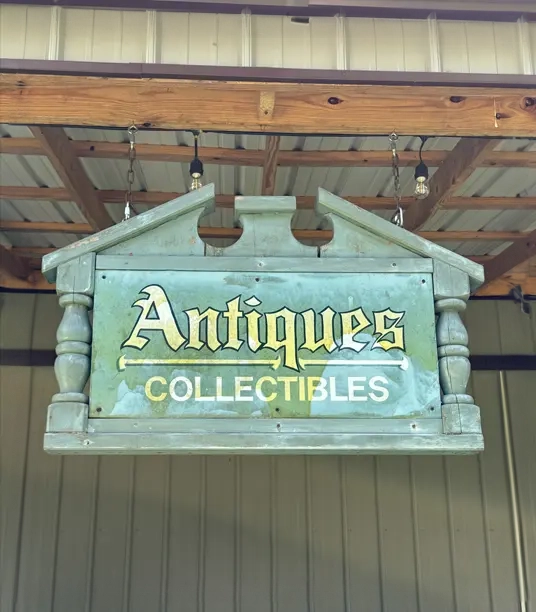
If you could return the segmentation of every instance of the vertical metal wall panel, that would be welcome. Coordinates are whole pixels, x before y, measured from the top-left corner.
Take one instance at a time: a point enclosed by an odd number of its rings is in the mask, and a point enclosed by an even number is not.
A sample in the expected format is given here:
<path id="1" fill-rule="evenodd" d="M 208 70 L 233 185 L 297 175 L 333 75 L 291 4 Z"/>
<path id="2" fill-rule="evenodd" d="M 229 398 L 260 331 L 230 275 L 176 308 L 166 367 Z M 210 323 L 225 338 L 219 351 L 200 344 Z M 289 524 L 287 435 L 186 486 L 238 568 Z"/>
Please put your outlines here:
<path id="1" fill-rule="evenodd" d="M 529 605 L 528 611 L 536 610 L 536 412 L 534 399 L 536 395 L 536 376 L 528 377 L 521 372 L 509 372 L 506 376 L 507 389 L 512 431 L 516 483 L 519 496 L 519 501 L 521 525 L 520 525 L 524 558 L 526 570 L 525 580 Z"/>
<path id="2" fill-rule="evenodd" d="M 343 502 L 343 555 L 345 562 L 345 570 L 347 605 L 349 610 L 354 609 L 363 612 L 382 609 L 381 565 L 382 561 L 379 544 L 380 538 L 379 530 L 377 464 L 375 457 L 347 457 L 340 459 L 342 474 L 341 495 Z"/>
<path id="3" fill-rule="evenodd" d="M 334 18 L 312 17 L 307 24 L 294 22 L 290 17 L 253 15 L 251 32 L 252 36 L 252 65 L 259 67 L 265 66 L 289 68 L 306 68 L 337 69 L 336 46 L 336 22 Z"/>
<path id="4" fill-rule="evenodd" d="M 486 452 L 470 457 L 62 457 L 45 455 L 42 446 L 46 403 L 56 386 L 52 368 L 1 367 L 1 429 L 0 603 L 2 612 L 145 611 L 197 610 L 338 612 L 384 610 L 433 612 L 459 610 L 498 611 L 519 609 L 514 526 L 497 373 L 475 372 L 472 388 L 482 406 Z M 535 414 L 529 399 L 536 397 L 536 379 L 528 372 L 507 373 L 508 401 L 510 411 L 529 612 L 535 612 L 536 566 L 536 499 Z M 536 321 L 510 302 L 471 302 L 467 315 L 473 353 L 533 353 L 536 348 Z M 56 323 L 62 314 L 53 295 L 1 295 L 1 348 L 53 348 Z"/>
<path id="5" fill-rule="evenodd" d="M 130 572 L 129 567 L 131 544 L 134 471 L 134 457 L 100 457 L 98 461 L 98 477 L 95 510 L 95 523 L 93 527 L 93 538 L 92 565 L 90 569 L 88 600 L 86 610 L 96 612 L 100 610 L 126 610 Z"/>
<path id="6" fill-rule="evenodd" d="M 416 561 L 413 532 L 412 509 L 409 464 L 409 457 L 399 456 L 395 457 L 376 457 L 377 499 L 377 507 L 381 564 L 380 568 L 383 611 L 388 612 L 412 612 L 418 609 L 417 596 Z"/>
<path id="7" fill-rule="evenodd" d="M 512 535 L 512 526 L 514 519 L 511 506 L 505 507 L 504 501 L 509 489 L 509 476 L 505 459 L 506 453 L 501 413 L 499 384 L 497 372 L 476 372 L 473 377 L 472 391 L 486 407 L 483 429 L 486 444 L 497 451 L 478 456 L 478 462 L 482 505 L 483 529 L 487 559 L 487 576 L 490 598 L 496 610 L 509 610 L 518 598 L 516 585 L 515 550 Z M 524 373 L 524 378 L 528 377 L 531 373 Z"/>
<path id="8" fill-rule="evenodd" d="M 536 24 L 496 22 L 394 19 L 330 17 L 311 17 L 307 23 L 286 16 L 248 15 L 249 27 L 243 27 L 244 16 L 210 13 L 159 12 L 138 10 L 116 10 L 2 5 L 0 9 L 0 56 L 8 58 L 47 59 L 111 62 L 148 62 L 181 64 L 329 69 L 334 70 L 442 71 L 447 72 L 532 74 L 536 69 Z"/>
<path id="9" fill-rule="evenodd" d="M 147 31 L 147 16 L 145 11 L 116 11 L 96 9 L 78 9 L 74 10 L 64 9 L 62 13 L 62 18 L 60 29 L 59 59 L 73 61 L 116 62 L 144 62 L 146 57 Z"/>
<path id="10" fill-rule="evenodd" d="M 32 368 L 0 367 L 0 545 L 0 610 L 15 611 L 19 576 L 18 574 L 20 547 L 20 522 L 24 504 L 27 458 L 27 437 L 29 426 L 32 380 Z"/>
<path id="11" fill-rule="evenodd" d="M 272 507 L 272 494 L 274 461 L 263 457 L 246 457 L 237 459 L 236 490 L 237 510 L 235 514 L 236 527 L 236 553 L 235 562 L 237 570 L 235 577 L 237 587 L 238 611 L 254 610 L 258 612 L 270 612 L 272 608 L 272 578 L 274 551 L 273 546 L 272 520 L 275 516 Z M 266 525 L 266 529 L 259 530 L 257 525 Z M 253 590 L 252 585 L 256 585 Z"/>
<path id="12" fill-rule="evenodd" d="M 477 73 L 523 73 L 523 68 L 520 50 L 517 25 L 513 23 L 481 22 L 438 21 L 439 28 L 440 54 L 443 71 L 448 72 Z"/>
<path id="13" fill-rule="evenodd" d="M 22 6 L 10 5 L 0 5 L 0 57 L 5 58 L 36 59 L 48 59 L 48 54 L 52 9 L 47 7 Z"/>
<path id="14" fill-rule="evenodd" d="M 162 594 L 165 589 L 164 579 L 166 578 L 165 567 L 167 561 L 165 553 L 168 541 L 167 530 L 168 524 L 166 518 L 169 499 L 169 457 L 161 456 L 152 456 L 141 460 L 135 459 L 136 466 L 134 481 L 131 542 L 130 554 L 131 558 L 129 566 L 130 573 L 127 610 L 134 612 L 142 612 L 161 609 Z"/>
<path id="15" fill-rule="evenodd" d="M 413 533 L 416 556 L 416 569 L 418 609 L 423 611 L 430 610 L 437 612 L 450 612 L 455 609 L 454 598 L 452 557 L 449 516 L 449 497 L 445 482 L 445 459 L 441 457 L 410 457 Z"/>
<path id="16" fill-rule="evenodd" d="M 425 20 L 373 19 L 355 18 L 347 18 L 348 69 L 357 70 L 420 71 L 430 71 L 428 25 Z"/>
<path id="17" fill-rule="evenodd" d="M 308 610 L 310 589 L 309 580 L 310 576 L 308 535 L 310 527 L 310 516 L 307 501 L 307 474 L 305 457 L 275 457 L 270 460 L 274 463 L 272 498 L 271 503 L 273 514 L 271 525 L 273 542 L 273 583 L 274 600 L 277 610 L 295 610 L 299 612 Z M 254 585 L 249 585 L 249 589 L 254 589 Z"/>
<path id="18" fill-rule="evenodd" d="M 529 44 L 531 55 L 533 71 L 534 71 L 536 75 L 536 23 L 528 23 L 530 42 L 529 40 Z"/>

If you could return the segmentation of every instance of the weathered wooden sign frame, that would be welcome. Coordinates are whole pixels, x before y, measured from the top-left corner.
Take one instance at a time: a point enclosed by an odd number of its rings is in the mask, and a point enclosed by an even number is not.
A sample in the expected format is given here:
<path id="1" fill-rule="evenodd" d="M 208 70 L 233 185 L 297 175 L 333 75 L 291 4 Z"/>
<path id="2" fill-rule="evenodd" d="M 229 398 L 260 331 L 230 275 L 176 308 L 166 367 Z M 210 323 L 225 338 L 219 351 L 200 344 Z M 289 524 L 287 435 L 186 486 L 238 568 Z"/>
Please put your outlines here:
<path id="1" fill-rule="evenodd" d="M 289 228 L 296 206 L 294 197 L 236 197 L 235 211 L 244 233 L 236 243 L 223 249 L 207 245 L 198 237 L 198 218 L 214 209 L 214 187 L 210 185 L 48 255 L 43 259 L 43 272 L 50 281 L 56 281 L 60 305 L 66 310 L 57 332 L 58 343 L 55 370 L 60 390 L 49 405 L 44 447 L 50 453 L 134 454 L 183 453 L 364 453 L 427 454 L 472 453 L 484 449 L 479 410 L 466 389 L 470 375 L 468 336 L 460 316 L 472 291 L 483 282 L 483 267 L 394 225 L 323 190 L 319 190 L 316 211 L 334 229 L 333 241 L 320 247 L 307 246 L 295 240 Z M 94 418 L 85 389 L 90 373 L 92 334 L 89 313 L 93 305 L 96 277 L 105 278 L 107 272 L 150 271 L 218 271 L 277 275 L 311 273 L 330 275 L 419 275 L 432 282 L 437 323 L 436 333 L 439 380 L 441 387 L 440 405 L 434 414 L 383 418 L 250 418 Z"/>

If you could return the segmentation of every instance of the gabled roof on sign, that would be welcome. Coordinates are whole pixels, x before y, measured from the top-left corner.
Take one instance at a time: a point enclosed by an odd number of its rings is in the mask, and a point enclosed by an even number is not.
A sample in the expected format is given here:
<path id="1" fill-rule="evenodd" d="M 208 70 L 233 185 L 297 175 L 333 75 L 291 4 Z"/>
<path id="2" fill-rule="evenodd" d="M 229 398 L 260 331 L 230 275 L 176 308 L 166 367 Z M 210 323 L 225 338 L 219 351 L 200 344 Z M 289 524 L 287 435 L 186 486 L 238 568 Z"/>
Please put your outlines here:
<path id="1" fill-rule="evenodd" d="M 101 231 L 53 252 L 43 257 L 42 264 L 42 271 L 49 282 L 54 282 L 56 278 L 56 271 L 59 266 L 88 253 L 99 252 L 155 229 L 166 223 L 196 210 L 209 212 L 213 210 L 215 203 L 215 196 L 214 185 L 211 184 L 181 196 L 128 220 Z"/>
<path id="2" fill-rule="evenodd" d="M 484 271 L 483 266 L 467 259 L 460 255 L 427 240 L 347 201 L 340 197 L 334 195 L 324 189 L 319 188 L 316 205 L 316 210 L 319 215 L 335 215 L 371 233 L 386 239 L 395 244 L 422 257 L 435 259 L 443 262 L 468 274 L 472 291 L 477 288 L 484 282 Z"/>
<path id="3" fill-rule="evenodd" d="M 42 271 L 49 282 L 55 282 L 57 267 L 88 253 L 98 253 L 157 228 L 191 212 L 209 212 L 214 209 L 215 197 L 214 184 L 202 188 L 179 197 L 128 220 L 71 244 L 45 256 L 42 261 Z M 468 274 L 472 291 L 481 285 L 484 279 L 483 266 L 414 234 L 325 190 L 320 188 L 317 195 L 316 210 L 319 215 L 334 215 L 344 220 L 369 233 L 382 238 L 416 255 L 441 261 Z"/>

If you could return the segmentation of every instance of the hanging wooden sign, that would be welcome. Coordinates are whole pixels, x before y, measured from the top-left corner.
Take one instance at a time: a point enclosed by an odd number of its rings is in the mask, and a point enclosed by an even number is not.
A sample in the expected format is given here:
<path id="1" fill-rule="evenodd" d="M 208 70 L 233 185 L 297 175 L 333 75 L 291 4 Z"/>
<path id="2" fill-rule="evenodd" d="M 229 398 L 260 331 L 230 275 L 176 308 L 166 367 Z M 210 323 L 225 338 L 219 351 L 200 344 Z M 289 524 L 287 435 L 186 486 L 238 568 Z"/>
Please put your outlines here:
<path id="1" fill-rule="evenodd" d="M 316 210 L 334 227 L 334 240 L 320 248 L 299 244 L 289 231 L 295 198 L 237 198 L 235 210 L 245 232 L 235 245 L 218 248 L 205 244 L 196 233 L 199 216 L 212 208 L 215 194 L 211 185 L 46 256 L 42 270 L 55 283 L 66 314 L 58 330 L 56 372 L 60 389 L 49 406 L 45 449 L 51 452 L 72 453 L 467 453 L 483 449 L 479 410 L 465 390 L 469 379 L 468 340 L 460 315 L 472 290 L 483 281 L 482 267 L 321 190 Z M 92 307 L 94 323 L 90 327 L 88 313 Z M 83 391 L 90 376 L 89 397 Z"/>

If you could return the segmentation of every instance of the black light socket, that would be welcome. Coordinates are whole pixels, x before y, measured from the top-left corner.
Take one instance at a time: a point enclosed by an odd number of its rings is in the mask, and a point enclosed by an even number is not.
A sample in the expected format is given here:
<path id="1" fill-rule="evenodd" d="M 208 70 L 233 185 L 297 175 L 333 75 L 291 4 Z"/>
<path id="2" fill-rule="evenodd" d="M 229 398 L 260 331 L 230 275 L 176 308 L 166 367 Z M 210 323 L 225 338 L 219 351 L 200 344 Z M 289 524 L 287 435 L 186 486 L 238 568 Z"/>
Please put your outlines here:
<path id="1" fill-rule="evenodd" d="M 420 179 L 418 178 L 423 178 L 427 180 L 429 176 L 428 168 L 425 163 L 421 161 L 416 167 L 415 172 L 415 180 Z"/>

